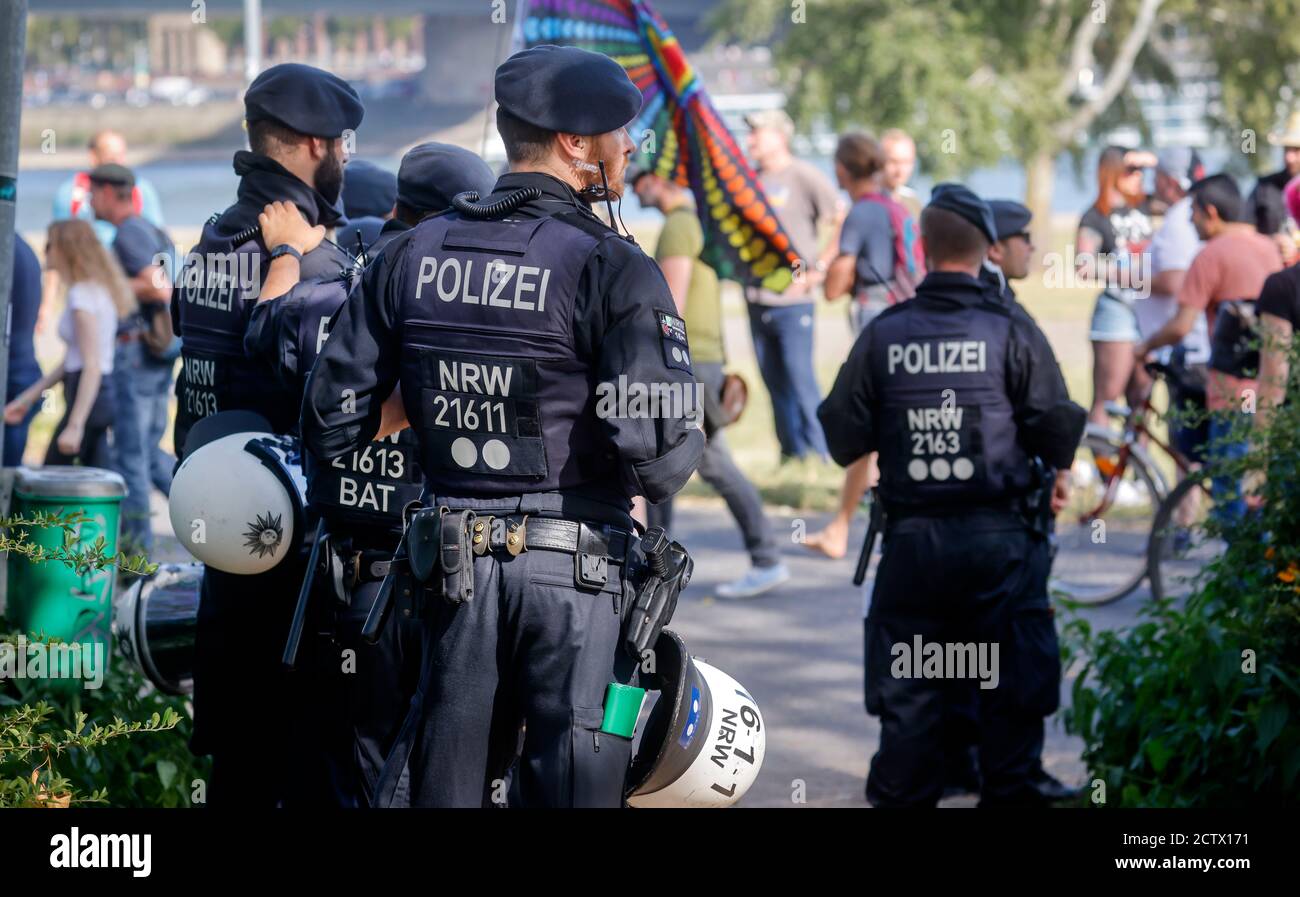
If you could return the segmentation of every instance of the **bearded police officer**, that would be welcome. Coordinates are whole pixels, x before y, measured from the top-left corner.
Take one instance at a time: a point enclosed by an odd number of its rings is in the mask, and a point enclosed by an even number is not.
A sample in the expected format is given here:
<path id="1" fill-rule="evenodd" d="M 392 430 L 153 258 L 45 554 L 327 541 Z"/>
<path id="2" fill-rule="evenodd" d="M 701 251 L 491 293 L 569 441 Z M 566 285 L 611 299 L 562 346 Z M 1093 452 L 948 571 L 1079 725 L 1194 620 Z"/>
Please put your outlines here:
<path id="1" fill-rule="evenodd" d="M 1031 779 L 1045 716 L 1058 706 L 1059 670 L 1057 639 L 1045 585 L 1050 553 L 1042 526 L 1032 526 L 1026 511 L 1036 485 L 1031 459 L 1038 457 L 1059 469 L 1068 469 L 1084 426 L 1084 410 L 1070 401 L 1049 345 L 1032 323 L 1015 314 L 976 278 L 996 233 L 989 206 L 961 185 L 938 185 L 920 223 L 931 268 L 913 300 L 885 311 L 864 330 L 819 412 L 835 461 L 845 465 L 872 451 L 880 451 L 880 496 L 886 515 L 884 550 L 865 627 L 866 707 L 881 718 L 881 741 L 867 781 L 867 799 L 877 806 L 934 805 L 944 788 L 943 729 L 947 682 L 976 678 L 979 690 L 981 792 L 984 804 L 1038 802 Z"/>
<path id="2" fill-rule="evenodd" d="M 308 635 L 318 635 L 328 642 L 311 651 L 313 666 L 298 665 L 314 679 L 309 698 L 316 709 L 312 716 L 318 728 L 314 746 L 328 767 L 329 802 L 345 806 L 371 806 L 378 775 L 414 693 L 419 671 L 419 630 L 414 621 L 400 620 L 383 630 L 379 644 L 364 643 L 359 634 L 384 576 L 376 573 L 393 554 L 402 531 L 402 509 L 420 497 L 424 482 L 417 460 L 418 445 L 413 431 L 405 428 L 391 435 L 381 426 L 380 438 L 363 448 L 324 464 L 305 458 L 308 506 L 323 519 L 321 547 L 304 596 L 312 599 L 305 620 Z M 290 253 L 273 260 L 244 342 L 249 355 L 267 360 L 286 387 L 301 395 L 306 378 L 353 283 L 354 277 L 300 283 L 298 255 Z M 428 216 L 447 212 L 455 195 L 465 191 L 490 192 L 495 178 L 487 165 L 473 153 L 455 146 L 430 143 L 413 148 L 403 156 L 396 182 L 395 214 L 369 249 L 377 255 L 384 242 Z M 271 204 L 260 218 L 266 242 L 291 245 L 302 254 L 312 251 L 322 236 L 289 204 Z"/>
<path id="3" fill-rule="evenodd" d="M 381 804 L 408 766 L 412 804 L 442 806 L 501 802 L 505 769 L 517 752 L 512 804 L 620 806 L 632 740 L 612 731 L 605 718 L 638 675 L 627 629 L 642 595 L 632 561 L 639 549 L 630 514 L 632 495 L 662 502 L 681 488 L 701 459 L 704 434 L 670 401 L 651 409 L 606 401 L 614 390 L 680 392 L 693 382 L 687 333 L 655 262 L 600 221 L 588 207 L 592 199 L 620 195 L 632 144 L 624 128 L 639 111 L 642 96 L 619 65 L 607 57 L 575 48 L 541 46 L 515 54 L 497 70 L 498 125 L 511 167 L 488 197 L 458 196 L 454 213 L 424 221 L 389 242 L 346 304 L 310 377 L 303 409 L 303 436 L 310 451 L 322 459 L 346 457 L 380 429 L 383 403 L 398 381 L 427 482 L 427 509 L 412 519 L 404 540 L 413 577 L 434 583 L 422 605 L 426 635 L 420 691 L 381 781 Z M 440 544 L 431 573 L 423 545 Z M 662 565 L 645 583 L 671 575 Z"/>
<path id="4" fill-rule="evenodd" d="M 174 443 L 181 458 L 188 451 L 187 436 L 196 422 L 219 412 L 242 410 L 260 413 L 278 434 L 297 430 L 299 394 L 281 382 L 265 359 L 246 356 L 243 342 L 258 292 L 273 257 L 298 251 L 291 246 L 267 246 L 254 229 L 265 206 L 272 201 L 290 201 L 312 225 L 331 226 L 339 220 L 338 201 L 344 161 L 343 134 L 359 126 L 364 111 L 355 91 L 337 76 L 305 65 L 285 64 L 268 69 L 252 82 L 244 98 L 251 151 L 236 152 L 233 166 L 241 178 L 235 204 L 209 221 L 197 246 L 188 254 L 173 309 L 175 327 L 183 342 Z M 196 643 L 194 751 L 213 754 L 214 768 L 209 803 L 273 804 L 291 798 L 288 781 L 298 773 L 290 756 L 292 725 L 286 714 L 261 714 L 256 738 L 248 732 L 250 707 L 289 700 L 279 661 L 303 567 L 299 559 L 287 557 L 269 572 L 256 576 L 236 576 L 209 569 L 205 572 Z M 303 279 L 332 279 L 353 262 L 337 245 L 324 241 L 301 258 Z"/>

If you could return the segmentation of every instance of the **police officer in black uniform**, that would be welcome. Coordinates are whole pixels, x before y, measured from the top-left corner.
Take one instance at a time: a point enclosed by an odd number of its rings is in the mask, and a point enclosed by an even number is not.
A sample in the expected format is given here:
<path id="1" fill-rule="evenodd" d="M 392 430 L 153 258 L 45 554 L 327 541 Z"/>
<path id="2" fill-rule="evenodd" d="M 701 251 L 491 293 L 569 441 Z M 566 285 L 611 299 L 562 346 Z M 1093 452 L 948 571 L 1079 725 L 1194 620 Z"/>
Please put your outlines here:
<path id="1" fill-rule="evenodd" d="M 264 207 L 271 201 L 291 201 L 312 225 L 333 226 L 341 217 L 337 206 L 345 157 L 342 136 L 359 125 L 364 111 L 355 91 L 337 76 L 305 65 L 285 64 L 270 68 L 253 81 L 244 98 L 251 151 L 236 152 L 233 166 L 241 178 L 236 203 L 209 221 L 186 261 L 173 311 L 175 329 L 183 341 L 174 442 L 179 458 L 185 456 L 187 435 L 196 422 L 221 411 L 244 410 L 261 414 L 278 434 L 297 431 L 299 394 L 281 382 L 265 359 L 245 355 L 243 338 L 271 259 L 293 248 L 264 245 L 254 228 Z M 194 676 L 195 730 L 191 748 L 213 756 L 214 767 L 208 795 L 210 804 L 270 805 L 298 798 L 290 782 L 303 780 L 291 756 L 293 719 L 268 708 L 294 705 L 289 682 L 280 672 L 281 651 L 304 566 L 299 557 L 289 557 L 261 576 L 236 576 L 209 569 L 205 572 L 198 622 Z M 301 258 L 303 279 L 331 279 L 353 264 L 351 256 L 327 240 Z"/>
<path id="2" fill-rule="evenodd" d="M 413 430 L 404 428 L 323 465 L 308 455 L 304 460 L 309 508 L 323 519 L 323 544 L 312 580 L 308 635 L 319 634 L 324 642 L 311 651 L 313 686 L 308 690 L 319 732 L 314 742 L 328 768 L 322 800 L 344 806 L 371 806 L 379 773 L 415 691 L 419 669 L 420 627 L 404 618 L 381 631 L 381 640 L 372 646 L 359 637 L 384 575 L 376 572 L 392 557 L 402 530 L 402 508 L 419 499 L 425 482 L 417 461 L 418 446 Z M 275 260 L 244 339 L 248 356 L 267 360 L 286 387 L 301 396 L 308 374 L 359 272 L 326 281 L 294 283 L 299 263 L 291 253 Z M 455 195 L 467 191 L 490 193 L 495 179 L 490 168 L 475 154 L 455 146 L 427 142 L 412 149 L 403 157 L 397 178 L 396 213 L 369 247 L 372 255 L 382 251 L 382 243 L 428 216 L 447 212 Z M 269 209 L 263 216 L 265 238 L 301 249 L 314 246 L 320 235 L 294 209 Z M 281 293 L 280 284 L 294 284 Z"/>
<path id="3" fill-rule="evenodd" d="M 897 662 L 915 647 L 971 644 L 997 648 L 997 687 L 979 689 L 981 795 L 983 804 L 1040 802 L 1031 780 L 1041 743 L 1042 717 L 1056 709 L 1059 697 L 1059 651 L 1045 583 L 1051 553 L 1045 532 L 1030 525 L 1024 510 L 1036 486 L 1030 459 L 1040 457 L 1056 468 L 1069 468 L 1086 420 L 1084 410 L 1070 401 L 1051 349 L 1040 332 L 994 296 L 977 277 L 996 232 L 989 206 L 961 185 L 938 185 L 920 223 L 931 266 L 914 299 L 885 311 L 864 330 L 819 412 L 834 459 L 843 466 L 870 452 L 880 451 L 880 496 L 886 515 L 885 541 L 865 631 L 866 707 L 881 719 L 881 741 L 867 781 L 867 799 L 876 806 L 933 806 L 944 786 L 943 740 L 948 679 L 916 675 L 918 667 Z"/>
<path id="4" fill-rule="evenodd" d="M 346 305 L 309 379 L 302 429 L 307 447 L 323 460 L 345 456 L 367 442 L 381 425 L 381 404 L 398 382 L 428 485 L 427 505 L 443 512 L 434 597 L 425 602 L 426 637 L 420 691 L 381 781 L 381 805 L 407 766 L 413 805 L 476 806 L 500 801 L 506 765 L 519 749 L 511 792 L 523 806 L 619 806 L 631 751 L 631 740 L 601 730 L 607 688 L 635 682 L 638 662 L 621 646 L 622 614 L 634 596 L 632 495 L 660 502 L 682 487 L 703 455 L 703 434 L 683 415 L 598 416 L 598 392 L 631 384 L 684 390 L 693 381 L 685 328 L 658 267 L 635 244 L 600 222 L 588 206 L 593 199 L 620 195 L 627 159 L 634 147 L 624 128 L 638 113 L 642 97 L 620 66 L 608 57 L 575 48 L 543 46 L 516 53 L 497 70 L 498 125 L 511 166 L 488 197 L 464 197 L 452 214 L 428 219 L 389 242 Z"/>

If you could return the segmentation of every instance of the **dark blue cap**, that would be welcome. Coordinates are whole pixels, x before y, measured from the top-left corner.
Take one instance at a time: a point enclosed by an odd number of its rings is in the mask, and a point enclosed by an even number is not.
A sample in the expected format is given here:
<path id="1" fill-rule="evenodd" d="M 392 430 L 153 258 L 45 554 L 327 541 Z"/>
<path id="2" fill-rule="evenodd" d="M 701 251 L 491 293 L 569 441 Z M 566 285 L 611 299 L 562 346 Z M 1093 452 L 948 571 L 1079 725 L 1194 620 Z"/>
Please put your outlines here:
<path id="1" fill-rule="evenodd" d="M 581 135 L 601 134 L 625 127 L 638 115 L 642 105 L 642 96 L 621 65 L 606 55 L 578 48 L 541 45 L 514 54 L 498 67 L 495 78 L 495 97 L 501 109 L 530 124 L 551 131 Z"/>
<path id="2" fill-rule="evenodd" d="M 348 130 L 355 130 L 362 121 L 364 109 L 356 91 L 344 80 L 333 74 L 311 66 L 297 63 L 285 63 L 268 68 L 254 80 L 245 94 L 245 118 L 250 123 L 269 118 L 301 134 L 317 137 L 335 139 Z"/>
<path id="3" fill-rule="evenodd" d="M 372 216 L 364 216 L 350 219 L 335 231 L 334 242 L 352 254 L 357 255 L 358 234 L 362 247 L 369 247 L 377 238 L 386 222 L 383 218 Z"/>
<path id="4" fill-rule="evenodd" d="M 995 199 L 986 201 L 992 213 L 998 241 L 1004 240 L 1013 235 L 1025 232 L 1032 218 L 1032 212 L 1023 204 L 1010 200 Z"/>
<path id="5" fill-rule="evenodd" d="M 391 212 L 397 196 L 397 176 L 390 172 L 368 161 L 356 160 L 348 162 L 344 169 L 344 180 L 342 188 L 342 197 L 346 218 L 377 217 L 382 218 Z"/>
<path id="6" fill-rule="evenodd" d="M 492 191 L 496 179 L 488 165 L 474 153 L 453 145 L 431 142 L 414 146 L 402 157 L 397 180 L 397 198 L 403 205 L 420 212 L 441 212 L 451 207 L 453 198 L 461 192 L 474 191 L 484 198 Z"/>
<path id="7" fill-rule="evenodd" d="M 995 222 L 988 204 L 965 186 L 957 183 L 943 183 L 933 187 L 929 206 L 950 211 L 960 216 L 981 231 L 990 243 L 997 242 Z"/>

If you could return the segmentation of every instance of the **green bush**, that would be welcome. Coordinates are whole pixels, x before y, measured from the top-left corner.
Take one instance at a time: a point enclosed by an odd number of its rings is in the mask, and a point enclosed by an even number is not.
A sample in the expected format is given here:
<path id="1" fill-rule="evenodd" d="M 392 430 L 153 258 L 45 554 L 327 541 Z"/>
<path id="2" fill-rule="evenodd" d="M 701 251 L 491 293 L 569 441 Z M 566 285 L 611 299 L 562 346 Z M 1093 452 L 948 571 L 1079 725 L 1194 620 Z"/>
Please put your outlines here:
<path id="1" fill-rule="evenodd" d="M 193 780 L 208 777 L 207 763 L 195 759 L 186 747 L 192 723 L 182 700 L 159 694 L 134 667 L 120 657 L 113 657 L 100 688 L 84 690 L 65 680 L 46 678 L 0 679 L 0 807 L 65 807 L 75 804 L 112 804 L 118 806 L 189 806 Z M 10 553 L 23 555 L 34 562 L 58 562 L 84 572 L 116 566 L 119 573 L 140 575 L 155 569 L 143 556 L 108 555 L 103 538 L 85 549 L 75 546 L 72 537 L 84 515 L 76 511 L 63 515 L 44 514 L 0 519 L 0 564 Z M 27 528 L 54 526 L 65 530 L 64 545 L 54 551 L 32 544 L 26 537 Z M 12 627 L 0 616 L 0 647 L 20 651 L 19 634 L 7 635 Z M 27 645 L 52 640 L 25 636 Z"/>
<path id="2" fill-rule="evenodd" d="M 189 807 L 194 779 L 209 779 L 208 760 L 194 757 L 187 746 L 193 723 L 182 699 L 160 694 L 133 665 L 115 655 L 100 689 L 71 691 L 56 679 L 23 679 L 0 682 L 0 728 L 25 727 L 27 737 L 19 743 L 32 743 L 32 736 L 53 738 L 58 747 L 29 753 L 14 749 L 0 732 L 0 782 L 11 784 L 29 780 L 33 770 L 39 769 L 42 783 L 48 772 L 61 780 L 61 784 L 46 783 L 49 794 L 73 793 L 75 802 L 93 802 L 125 807 Z M 88 743 L 67 736 L 82 732 L 88 724 L 111 734 Z M 145 733 L 148 737 L 117 737 Z M 146 721 L 127 724 L 123 720 Z M 7 805 L 0 795 L 0 807 Z"/>
<path id="3" fill-rule="evenodd" d="M 1179 607 L 1173 601 L 1152 602 L 1137 625 L 1122 631 L 1098 632 L 1077 616 L 1064 627 L 1063 652 L 1083 664 L 1073 685 L 1073 706 L 1064 713 L 1065 729 L 1085 740 L 1084 759 L 1092 779 L 1105 781 L 1105 806 L 1228 806 L 1293 805 L 1300 801 L 1300 558 L 1300 501 L 1295 500 L 1300 477 L 1300 400 L 1278 410 L 1269 427 L 1252 433 L 1252 450 L 1244 459 L 1218 468 L 1235 476 L 1268 473 L 1263 483 L 1252 487 L 1264 502 L 1257 512 L 1232 525 L 1227 552 L 1204 570 L 1195 592 Z M 1240 414 L 1239 434 L 1248 433 L 1252 415 Z M 1293 375 L 1289 395 L 1300 396 L 1300 383 Z M 1299 357 L 1292 364 L 1293 374 L 1300 370 Z"/>

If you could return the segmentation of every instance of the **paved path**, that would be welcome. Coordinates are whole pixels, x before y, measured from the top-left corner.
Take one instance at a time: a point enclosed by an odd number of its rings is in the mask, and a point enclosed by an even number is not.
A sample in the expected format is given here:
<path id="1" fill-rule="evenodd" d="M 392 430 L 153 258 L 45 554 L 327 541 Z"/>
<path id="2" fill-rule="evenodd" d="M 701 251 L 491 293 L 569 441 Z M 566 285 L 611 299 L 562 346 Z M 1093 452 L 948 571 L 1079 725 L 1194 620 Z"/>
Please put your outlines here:
<path id="1" fill-rule="evenodd" d="M 857 521 L 850 537 L 850 557 L 839 562 L 820 559 L 792 541 L 794 516 L 773 514 L 777 533 L 785 533 L 785 560 L 793 572 L 790 582 L 770 594 L 743 602 L 714 598 L 716 585 L 743 575 L 748 563 L 740 538 L 721 499 L 679 499 L 674 514 L 675 536 L 688 547 L 696 561 L 695 576 L 680 601 L 672 628 L 682 635 L 692 652 L 736 677 L 758 699 L 769 732 L 764 768 L 743 805 L 793 807 L 792 794 L 799 781 L 808 806 L 866 806 L 862 792 L 868 765 L 879 738 L 878 722 L 865 714 L 862 702 L 862 618 L 865 592 L 851 586 L 853 565 L 865 528 L 864 518 Z M 1048 770 L 1070 784 L 1081 784 L 1086 773 L 1080 758 L 1082 742 L 1066 735 L 1057 721 L 1049 720 L 1044 761 Z M 1096 628 L 1112 628 L 1132 623 L 1148 594 L 1143 589 L 1115 604 L 1085 612 Z M 154 527 L 159 540 L 154 557 L 164 562 L 189 559 L 171 534 L 163 498 L 153 495 Z M 811 515 L 806 522 L 808 533 L 819 528 L 827 515 Z M 947 803 L 959 806 L 974 804 L 972 798 L 956 798 Z M 1068 679 L 1062 690 L 1063 703 L 1069 700 Z"/>
<path id="2" fill-rule="evenodd" d="M 818 558 L 788 539 L 784 557 L 793 574 L 789 583 L 770 594 L 743 602 L 714 598 L 716 585 L 743 574 L 749 562 L 722 502 L 698 500 L 680 503 L 674 515 L 675 536 L 686 545 L 697 562 L 693 581 L 682 597 L 673 625 L 695 654 L 734 675 L 758 699 L 768 730 L 767 755 L 762 773 L 743 803 L 756 806 L 790 806 L 797 781 L 802 781 L 808 806 L 866 806 L 863 790 L 868 764 L 880 737 L 877 720 L 865 714 L 862 701 L 862 635 L 863 593 L 851 585 L 853 566 L 866 523 L 859 519 L 851 537 L 851 558 L 837 562 Z M 1082 741 L 1066 735 L 1058 721 L 1049 719 L 1044 759 L 1047 770 L 1070 784 L 1082 784 L 1086 772 L 1080 758 Z M 1095 627 L 1110 628 L 1132 624 L 1148 595 L 1143 589 L 1115 604 L 1085 612 Z M 792 517 L 776 516 L 777 532 L 792 533 Z M 807 521 L 810 533 L 823 523 L 820 515 Z M 969 806 L 974 800 L 958 798 L 949 803 Z M 1063 686 L 1063 703 L 1069 700 L 1069 680 Z"/>

